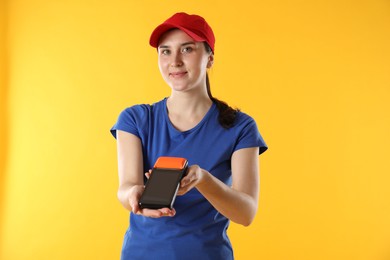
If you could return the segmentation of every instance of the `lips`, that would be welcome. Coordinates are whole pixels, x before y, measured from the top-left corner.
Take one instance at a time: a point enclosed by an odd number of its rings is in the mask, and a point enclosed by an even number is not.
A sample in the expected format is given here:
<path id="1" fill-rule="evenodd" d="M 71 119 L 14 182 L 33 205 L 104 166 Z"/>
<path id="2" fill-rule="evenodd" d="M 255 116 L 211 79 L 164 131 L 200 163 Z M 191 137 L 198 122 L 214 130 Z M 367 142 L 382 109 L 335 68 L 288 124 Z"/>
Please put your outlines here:
<path id="1" fill-rule="evenodd" d="M 183 77 L 188 73 L 185 71 L 181 71 L 179 72 L 171 72 L 170 71 L 169 76 L 175 78 L 179 78 Z"/>

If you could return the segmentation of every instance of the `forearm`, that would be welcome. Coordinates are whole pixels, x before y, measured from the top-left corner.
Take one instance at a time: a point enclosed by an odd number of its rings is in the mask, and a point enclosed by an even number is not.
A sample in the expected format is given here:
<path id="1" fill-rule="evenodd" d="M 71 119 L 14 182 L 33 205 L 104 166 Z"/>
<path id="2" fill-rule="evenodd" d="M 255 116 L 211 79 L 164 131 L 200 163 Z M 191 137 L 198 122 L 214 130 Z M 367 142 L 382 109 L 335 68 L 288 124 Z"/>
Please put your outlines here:
<path id="1" fill-rule="evenodd" d="M 117 139 L 118 161 L 118 167 L 119 187 L 117 192 L 117 196 L 119 200 L 124 207 L 130 211 L 132 211 L 133 207 L 137 207 L 137 201 L 133 198 L 137 198 L 139 191 L 143 185 L 143 163 L 141 143 L 139 138 L 131 134 L 121 131 L 117 131 Z"/>
<path id="2" fill-rule="evenodd" d="M 204 180 L 196 186 L 198 190 L 220 213 L 234 222 L 246 226 L 250 225 L 254 218 L 257 211 L 257 196 L 253 197 L 241 191 L 236 190 L 233 188 L 228 186 L 212 175 L 208 172 L 203 169 Z"/>

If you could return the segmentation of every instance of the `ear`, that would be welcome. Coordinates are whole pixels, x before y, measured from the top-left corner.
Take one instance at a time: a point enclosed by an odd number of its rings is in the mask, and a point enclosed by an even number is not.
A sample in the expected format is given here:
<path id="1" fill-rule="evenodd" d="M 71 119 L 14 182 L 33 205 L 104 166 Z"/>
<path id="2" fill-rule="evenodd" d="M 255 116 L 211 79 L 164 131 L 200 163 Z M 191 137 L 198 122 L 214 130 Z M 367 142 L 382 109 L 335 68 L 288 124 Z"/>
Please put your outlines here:
<path id="1" fill-rule="evenodd" d="M 211 53 L 208 58 L 207 68 L 211 68 L 214 62 L 214 55 Z"/>

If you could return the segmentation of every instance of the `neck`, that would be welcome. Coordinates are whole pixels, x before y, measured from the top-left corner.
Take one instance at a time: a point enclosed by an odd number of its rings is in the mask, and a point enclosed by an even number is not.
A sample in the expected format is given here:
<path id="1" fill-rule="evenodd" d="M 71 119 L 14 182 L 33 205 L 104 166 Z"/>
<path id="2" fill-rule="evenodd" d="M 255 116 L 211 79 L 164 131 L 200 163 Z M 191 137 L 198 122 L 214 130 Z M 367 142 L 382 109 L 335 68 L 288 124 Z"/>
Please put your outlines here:
<path id="1" fill-rule="evenodd" d="M 207 96 L 201 95 L 202 96 L 187 95 L 180 93 L 175 94 L 171 93 L 173 94 L 167 99 L 167 107 L 170 114 L 192 115 L 202 114 L 209 109 L 212 103 L 211 99 Z"/>
<path id="2" fill-rule="evenodd" d="M 167 106 L 168 116 L 170 120 L 174 127 L 180 131 L 185 131 L 190 129 L 196 126 L 204 117 L 209 110 L 212 104 L 211 99 L 206 95 L 201 95 L 197 96 L 191 95 L 187 95 L 184 93 L 173 93 L 167 100 Z"/>

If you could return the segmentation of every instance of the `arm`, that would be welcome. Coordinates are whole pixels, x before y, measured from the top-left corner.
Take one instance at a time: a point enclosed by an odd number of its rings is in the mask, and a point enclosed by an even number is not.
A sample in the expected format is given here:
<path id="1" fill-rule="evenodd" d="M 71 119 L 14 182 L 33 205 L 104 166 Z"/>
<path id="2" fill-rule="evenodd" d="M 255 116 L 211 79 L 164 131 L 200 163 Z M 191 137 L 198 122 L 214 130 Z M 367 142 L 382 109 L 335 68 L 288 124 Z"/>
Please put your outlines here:
<path id="1" fill-rule="evenodd" d="M 158 210 L 143 209 L 141 210 L 138 205 L 139 199 L 144 189 L 143 172 L 143 162 L 142 147 L 140 139 L 134 135 L 123 131 L 117 130 L 117 142 L 118 164 L 119 186 L 117 194 L 119 200 L 126 209 L 136 214 L 140 214 L 151 217 L 172 216 L 176 213 L 172 210 L 166 208 Z"/>
<path id="2" fill-rule="evenodd" d="M 126 132 L 117 130 L 117 146 L 118 168 L 119 186 L 117 195 L 119 200 L 124 207 L 130 211 L 134 208 L 135 210 L 138 205 L 130 204 L 129 195 L 130 192 L 135 190 L 134 186 L 143 186 L 143 179 L 142 175 L 143 171 L 143 158 L 142 153 L 141 142 L 139 138 L 134 135 L 130 134 Z"/>
<path id="3" fill-rule="evenodd" d="M 222 214 L 234 222 L 247 226 L 253 221 L 257 210 L 259 187 L 259 171 L 258 156 L 259 148 L 248 148 L 238 150 L 232 154 L 232 187 L 229 187 L 208 172 L 195 165 L 190 167 L 187 176 L 182 181 L 179 194 L 183 194 L 190 190 L 192 187 L 196 187 L 201 194 Z"/>

